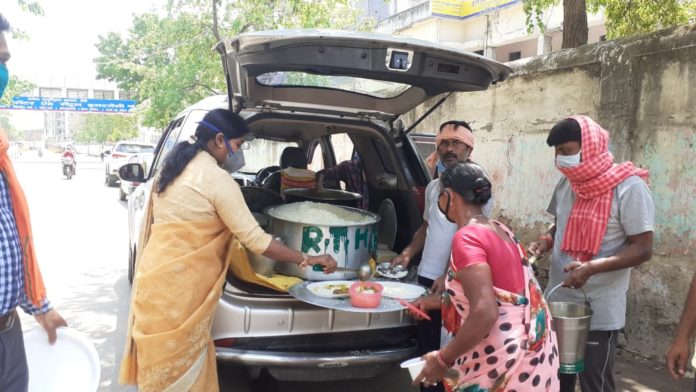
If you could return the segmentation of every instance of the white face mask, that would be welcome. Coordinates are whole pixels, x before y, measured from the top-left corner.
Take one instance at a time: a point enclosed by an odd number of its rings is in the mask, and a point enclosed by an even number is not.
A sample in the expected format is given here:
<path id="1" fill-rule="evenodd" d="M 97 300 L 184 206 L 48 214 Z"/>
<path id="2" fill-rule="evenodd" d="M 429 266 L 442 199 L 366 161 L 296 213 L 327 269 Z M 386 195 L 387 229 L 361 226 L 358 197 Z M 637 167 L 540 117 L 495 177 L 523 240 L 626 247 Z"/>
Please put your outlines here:
<path id="1" fill-rule="evenodd" d="M 222 165 L 223 169 L 230 173 L 234 173 L 236 172 L 245 166 L 245 160 L 243 150 L 239 149 L 236 153 L 230 154 Z"/>
<path id="2" fill-rule="evenodd" d="M 581 163 L 581 152 L 576 153 L 578 154 L 566 156 L 562 155 L 556 155 L 556 165 L 561 168 L 569 168 L 577 166 Z"/>

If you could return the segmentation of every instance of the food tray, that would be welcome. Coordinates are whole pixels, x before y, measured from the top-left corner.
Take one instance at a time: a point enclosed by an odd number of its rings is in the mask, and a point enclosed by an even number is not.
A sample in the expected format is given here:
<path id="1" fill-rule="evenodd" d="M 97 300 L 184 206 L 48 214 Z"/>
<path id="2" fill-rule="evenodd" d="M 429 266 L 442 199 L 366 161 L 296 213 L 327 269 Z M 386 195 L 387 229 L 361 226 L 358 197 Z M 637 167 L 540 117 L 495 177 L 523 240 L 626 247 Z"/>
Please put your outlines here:
<path id="1" fill-rule="evenodd" d="M 328 298 L 317 295 L 310 290 L 308 286 L 315 283 L 311 281 L 305 281 L 292 286 L 289 290 L 289 294 L 301 301 L 321 307 L 352 312 L 369 313 L 378 313 L 395 311 L 407 308 L 400 304 L 399 299 L 382 296 L 382 300 L 380 304 L 377 308 L 360 308 L 352 306 L 349 297 L 341 298 Z M 392 282 L 380 280 L 371 280 L 379 283 L 388 284 Z M 419 286 L 414 284 L 409 284 L 409 286 Z M 408 300 L 412 301 L 413 299 Z"/>
<path id="2" fill-rule="evenodd" d="M 360 308 L 352 306 L 349 297 L 345 298 L 326 298 L 316 295 L 306 287 L 315 282 L 305 281 L 292 286 L 289 290 L 289 294 L 300 301 L 321 307 L 326 308 L 351 312 L 368 313 L 382 313 L 403 310 L 406 308 L 396 299 L 388 298 L 383 296 L 380 305 L 376 308 Z"/>

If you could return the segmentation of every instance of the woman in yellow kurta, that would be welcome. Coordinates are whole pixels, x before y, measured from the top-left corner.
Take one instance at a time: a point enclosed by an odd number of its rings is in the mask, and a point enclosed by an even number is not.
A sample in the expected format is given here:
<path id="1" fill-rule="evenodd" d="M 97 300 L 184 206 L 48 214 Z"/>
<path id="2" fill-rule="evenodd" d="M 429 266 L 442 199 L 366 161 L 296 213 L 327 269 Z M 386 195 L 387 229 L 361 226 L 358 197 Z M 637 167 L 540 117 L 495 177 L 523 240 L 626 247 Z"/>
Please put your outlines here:
<path id="1" fill-rule="evenodd" d="M 239 115 L 223 109 L 215 109 L 207 114 L 197 127 L 193 143 L 181 142 L 171 150 L 153 187 L 140 244 L 146 244 L 138 259 L 133 285 L 128 335 L 120 376 L 121 383 L 137 384 L 140 391 L 218 391 L 214 346 L 210 334 L 212 320 L 217 303 L 221 295 L 227 269 L 227 247 L 234 236 L 249 250 L 282 262 L 293 262 L 305 267 L 316 264 L 324 265 L 327 273 L 335 270 L 336 262 L 331 256 L 310 256 L 289 248 L 275 240 L 261 229 L 246 205 L 239 186 L 229 173 L 242 167 L 244 138 L 250 129 Z"/>

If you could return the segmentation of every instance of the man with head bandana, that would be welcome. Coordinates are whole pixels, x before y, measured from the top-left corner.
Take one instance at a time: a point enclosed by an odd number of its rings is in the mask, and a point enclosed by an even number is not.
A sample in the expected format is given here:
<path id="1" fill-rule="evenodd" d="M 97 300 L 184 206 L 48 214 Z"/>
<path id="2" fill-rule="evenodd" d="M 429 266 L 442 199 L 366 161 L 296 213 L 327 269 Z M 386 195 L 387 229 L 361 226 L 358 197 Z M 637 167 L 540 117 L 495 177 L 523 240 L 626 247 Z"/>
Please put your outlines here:
<path id="1" fill-rule="evenodd" d="M 418 282 L 436 292 L 441 292 L 444 288 L 444 276 L 451 252 L 451 241 L 457 230 L 457 225 L 446 218 L 438 208 L 437 198 L 440 192 L 439 179 L 436 178 L 428 184 L 425 193 L 425 206 L 422 225 L 415 233 L 410 244 L 396 257 L 392 261 L 392 265 L 400 265 L 407 267 L 413 258 L 422 251 L 421 261 L 418 270 Z M 449 121 L 442 124 L 436 137 L 438 167 L 450 166 L 468 160 L 474 148 L 474 137 L 469 124 L 463 121 Z M 429 313 L 431 321 L 418 321 L 418 330 L 419 348 L 423 354 L 440 348 L 441 316 L 439 311 L 433 311 Z M 442 391 L 442 385 L 426 387 L 421 385 L 421 391 Z"/>
<path id="2" fill-rule="evenodd" d="M 8 153 L 9 143 L 6 132 L 0 129 L 0 391 L 26 391 L 28 387 L 28 370 L 20 322 L 16 309 L 17 307 L 34 316 L 39 324 L 46 330 L 50 344 L 56 341 L 56 328 L 67 325 L 63 318 L 55 311 L 46 296 L 46 292 L 36 259 L 27 202 L 16 176 Z M 9 29 L 9 24 L 0 13 L 0 96 L 1 98 L 9 81 L 6 64 L 10 57 L 4 35 Z"/>
<path id="3" fill-rule="evenodd" d="M 612 372 L 618 332 L 625 326 L 626 300 L 631 268 L 651 259 L 653 245 L 654 215 L 654 202 L 647 183 L 648 171 L 636 167 L 630 162 L 616 164 L 608 149 L 609 134 L 588 116 L 574 116 L 558 122 L 551 130 L 547 140 L 548 145 L 555 148 L 555 166 L 564 175 L 556 187 L 547 211 L 555 216 L 555 224 L 535 242 L 530 245 L 530 251 L 535 254 L 553 251 L 548 288 L 552 288 L 560 284 L 564 286 L 553 293 L 552 301 L 583 303 L 585 299 L 581 287 L 587 295 L 593 310 L 584 361 L 584 371 L 577 369 L 583 392 L 613 392 L 615 388 Z M 575 391 L 575 374 L 561 374 L 561 391 Z"/>

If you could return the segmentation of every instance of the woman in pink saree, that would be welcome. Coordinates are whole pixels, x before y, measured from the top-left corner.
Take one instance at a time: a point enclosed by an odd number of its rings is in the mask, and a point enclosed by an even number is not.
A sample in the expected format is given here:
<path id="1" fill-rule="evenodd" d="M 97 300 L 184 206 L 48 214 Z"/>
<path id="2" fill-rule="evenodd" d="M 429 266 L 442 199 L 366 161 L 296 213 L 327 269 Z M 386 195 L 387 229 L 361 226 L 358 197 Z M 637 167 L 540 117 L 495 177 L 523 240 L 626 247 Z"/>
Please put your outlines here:
<path id="1" fill-rule="evenodd" d="M 481 167 L 473 163 L 461 163 L 447 169 L 441 176 L 441 193 L 438 204 L 444 215 L 458 225 L 459 229 L 452 241 L 452 255 L 447 275 L 445 292 L 440 296 L 425 297 L 414 302 L 421 310 L 442 309 L 444 328 L 454 336 L 445 347 L 422 356 L 426 362 L 423 370 L 414 382 L 429 386 L 443 381 L 446 390 L 455 392 L 484 391 L 557 391 L 559 387 L 558 369 L 559 365 L 556 337 L 551 328 L 551 317 L 541 291 L 526 260 L 523 249 L 510 230 L 501 223 L 487 218 L 481 209 L 491 197 L 491 184 Z"/>

